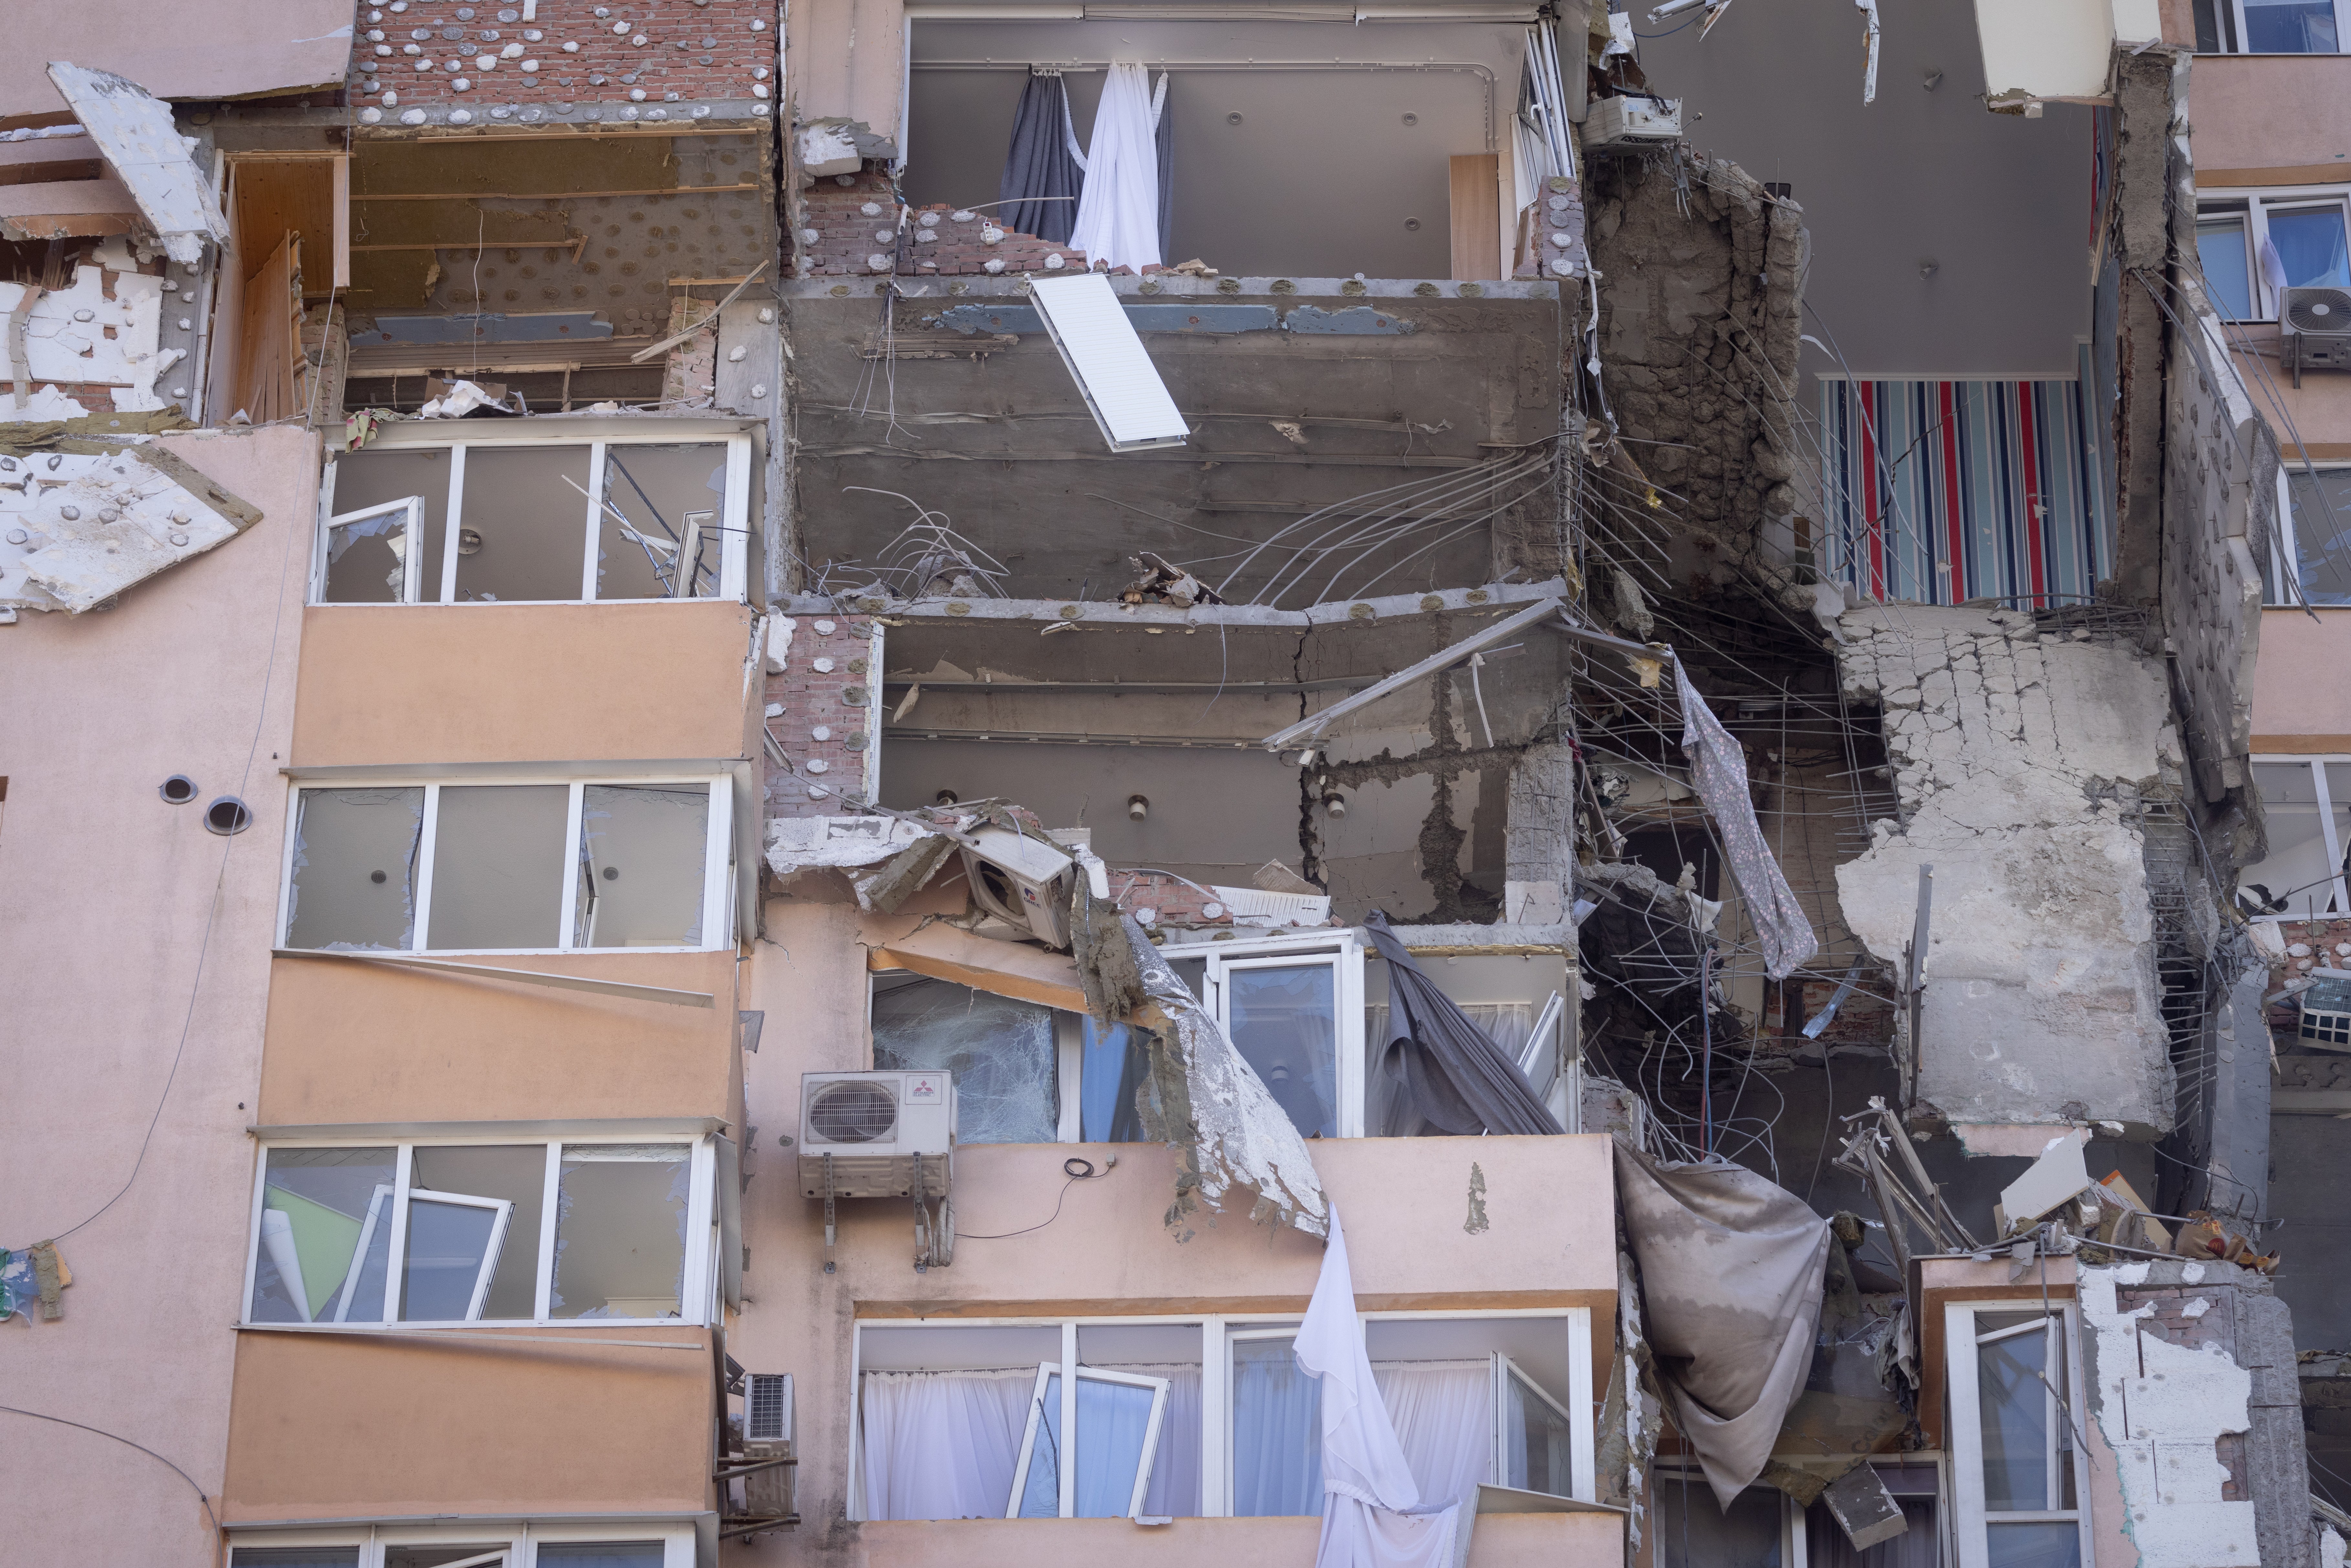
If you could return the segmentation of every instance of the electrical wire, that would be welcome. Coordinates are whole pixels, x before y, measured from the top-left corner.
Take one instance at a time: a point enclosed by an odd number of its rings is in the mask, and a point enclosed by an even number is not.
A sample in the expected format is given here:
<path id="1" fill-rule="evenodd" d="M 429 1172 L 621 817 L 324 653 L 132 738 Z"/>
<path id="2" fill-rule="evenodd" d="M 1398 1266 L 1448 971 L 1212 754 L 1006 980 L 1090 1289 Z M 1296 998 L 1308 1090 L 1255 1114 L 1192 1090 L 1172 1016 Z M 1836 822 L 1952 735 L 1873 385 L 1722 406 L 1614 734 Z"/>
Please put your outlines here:
<path id="1" fill-rule="evenodd" d="M 1067 1177 L 1057 1197 L 1053 1211 L 1045 1221 L 1010 1232 L 988 1234 L 971 1234 L 957 1232 L 956 1241 L 1007 1239 L 1029 1234 L 1045 1228 L 1057 1219 L 1069 1189 L 1079 1181 L 1106 1176 L 1118 1162 L 1114 1155 L 1099 1173 L 1095 1170 L 1091 1161 L 1074 1156 L 1064 1161 L 1063 1169 Z M 1082 1170 L 1071 1168 L 1082 1166 Z"/>
<path id="2" fill-rule="evenodd" d="M 173 1461 L 133 1440 L 102 1429 L 63 1417 L 0 1404 L 0 1411 L 45 1421 L 89 1432 L 131 1448 L 163 1464 L 188 1483 L 197 1495 L 208 1520 L 216 1533 L 221 1527 L 210 1506 L 209 1498 L 201 1486 Z"/>

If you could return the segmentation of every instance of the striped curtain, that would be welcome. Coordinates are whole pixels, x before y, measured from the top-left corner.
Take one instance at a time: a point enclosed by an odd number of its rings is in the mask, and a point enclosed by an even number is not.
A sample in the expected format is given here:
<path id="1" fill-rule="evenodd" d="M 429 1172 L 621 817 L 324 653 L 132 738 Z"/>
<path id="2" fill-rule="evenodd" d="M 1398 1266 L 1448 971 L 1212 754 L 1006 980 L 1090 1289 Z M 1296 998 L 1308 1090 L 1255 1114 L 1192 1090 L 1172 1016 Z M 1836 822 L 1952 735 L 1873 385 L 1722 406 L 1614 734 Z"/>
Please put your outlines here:
<path id="1" fill-rule="evenodd" d="M 1875 599 L 1946 604 L 1989 598 L 2027 609 L 2086 601 L 2113 563 L 2112 509 L 2100 476 L 2100 428 L 2080 378 L 2072 381 L 1822 381 L 1821 445 L 1824 465 L 1820 565 L 1832 576 Z M 2089 347 L 2080 350 L 2080 377 L 2090 376 Z"/>

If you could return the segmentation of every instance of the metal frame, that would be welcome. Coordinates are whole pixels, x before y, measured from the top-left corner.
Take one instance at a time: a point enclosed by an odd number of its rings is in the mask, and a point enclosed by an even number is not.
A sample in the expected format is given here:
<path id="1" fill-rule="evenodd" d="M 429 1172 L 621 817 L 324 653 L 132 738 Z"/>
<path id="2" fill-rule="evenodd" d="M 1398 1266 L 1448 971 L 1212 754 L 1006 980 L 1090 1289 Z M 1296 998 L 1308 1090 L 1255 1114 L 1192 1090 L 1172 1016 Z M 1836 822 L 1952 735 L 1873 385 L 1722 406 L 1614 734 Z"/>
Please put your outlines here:
<path id="1" fill-rule="evenodd" d="M 299 1330 L 305 1324 L 256 1323 L 252 1314 L 270 1153 L 278 1148 L 390 1147 L 395 1151 L 393 1183 L 380 1184 L 338 1302 L 336 1325 L 360 1332 L 380 1323 L 386 1332 L 428 1327 L 464 1328 L 472 1324 L 530 1323 L 538 1326 L 595 1330 L 618 1323 L 700 1327 L 719 1321 L 711 1305 L 716 1273 L 714 1235 L 716 1160 L 712 1137 L 644 1136 L 620 1140 L 609 1132 L 568 1137 L 559 1129 L 532 1138 L 494 1134 L 475 1136 L 399 1139 L 364 1136 L 261 1140 L 256 1149 L 239 1323 L 272 1329 Z M 546 1145 L 533 1317 L 526 1319 L 403 1320 L 397 1317 L 412 1186 L 413 1153 L 416 1147 L 540 1145 Z M 562 1160 L 565 1149 L 619 1142 L 672 1145 L 687 1153 L 690 1176 L 678 1318 L 639 1319 L 554 1317 L 550 1311 Z M 375 1226 L 387 1219 L 391 1227 L 386 1256 L 385 1293 L 371 1316 L 350 1317 L 351 1301 Z M 479 1312 L 495 1264 L 494 1253 L 478 1282 L 472 1311 Z M 427 1201 L 456 1200 L 479 1204 L 505 1201 L 433 1191 Z M 378 1212 L 389 1198 L 388 1214 Z"/>
<path id="2" fill-rule="evenodd" d="M 455 596 L 467 452 L 473 448 L 585 447 L 589 460 L 587 499 L 583 503 L 581 581 L 579 598 L 549 601 L 496 600 L 495 604 L 623 602 L 637 603 L 702 600 L 743 602 L 747 592 L 753 455 L 751 434 L 726 422 L 664 422 L 652 428 L 609 429 L 604 422 L 544 424 L 527 420 L 468 427 L 462 434 L 440 426 L 412 437 L 406 425 L 384 432 L 367 450 L 446 450 L 451 457 L 442 549 L 430 597 L 424 593 L 420 553 L 412 549 L 402 603 L 472 604 Z M 712 530 L 719 535 L 718 561 L 708 570 L 713 591 L 643 598 L 601 598 L 597 591 L 600 540 L 614 452 L 630 446 L 725 445 L 726 487 Z M 321 524 L 314 548 L 309 603 L 322 605 L 328 529 L 381 508 L 329 517 L 338 465 L 330 460 L 322 477 Z M 422 543 L 422 499 L 417 504 L 409 537 Z"/>
<path id="3" fill-rule="evenodd" d="M 478 1321 L 503 1249 L 515 1204 L 508 1200 L 437 1190 L 423 1194 L 410 1192 L 407 1201 L 407 1216 L 402 1219 L 403 1239 L 407 1217 L 412 1217 L 418 1202 L 490 1209 L 495 1218 L 464 1317 L 466 1322 Z M 404 1255 L 402 1260 L 403 1273 L 409 1260 Z"/>
<path id="4" fill-rule="evenodd" d="M 1581 1439 L 1571 1405 L 1562 1404 L 1503 1351 L 1491 1354 L 1491 1373 L 1493 1394 L 1493 1446 L 1490 1465 L 1493 1485 L 1509 1486 L 1509 1461 L 1513 1437 L 1507 1416 L 1509 1384 L 1513 1378 L 1567 1425 L 1571 1444 L 1570 1498 L 1596 1500 L 1596 1475 L 1591 1444 Z M 1527 1490 L 1543 1491 L 1548 1489 L 1534 1486 L 1531 1475 Z"/>
<path id="5" fill-rule="evenodd" d="M 413 921 L 410 947 L 380 950 L 387 955 L 469 952 L 540 954 L 593 951 L 664 952 L 711 951 L 736 946 L 733 777 L 653 772 L 632 774 L 623 767 L 588 779 L 528 772 L 450 781 L 424 775 L 398 775 L 360 785 L 296 775 L 288 779 L 287 821 L 298 827 L 284 837 L 275 947 L 287 948 L 303 789 L 422 788 L 426 792 L 416 854 Z M 440 792 L 451 781 L 461 787 L 517 787 L 562 785 L 568 789 L 565 861 L 562 875 L 557 945 L 553 947 L 438 948 L 430 946 L 430 915 Z M 704 787 L 708 790 L 701 925 L 703 940 L 695 946 L 591 948 L 577 944 L 584 841 L 582 833 L 585 789 L 592 785 Z"/>
<path id="6" fill-rule="evenodd" d="M 1061 1385 L 1056 1400 L 1061 1452 L 1069 1457 L 1056 1467 L 1058 1487 L 1057 1517 L 1074 1518 L 1076 1384 L 1083 1380 L 1153 1388 L 1155 1396 L 1125 1516 L 1131 1519 L 1139 1516 L 1154 1467 L 1168 1398 L 1171 1380 L 1091 1367 L 1074 1362 L 1066 1355 L 1063 1361 L 1040 1364 L 1021 1442 L 1016 1459 L 1005 1517 L 1008 1520 L 1025 1517 L 1021 1511 L 1049 1385 L 1058 1377 Z M 1063 1323 L 1064 1345 L 1076 1335 L 1076 1322 Z M 1063 1368 L 1075 1364 L 1075 1377 L 1062 1377 Z"/>
<path id="7" fill-rule="evenodd" d="M 2043 1322 L 1980 1333 L 1978 1314 L 2031 1312 L 2043 1310 L 2039 1303 L 2027 1300 L 1950 1302 L 1944 1307 L 1950 1468 L 1959 1568 L 1989 1568 L 1988 1527 L 2001 1523 L 2074 1522 L 2079 1531 L 2081 1563 L 2095 1561 L 2088 1462 L 2077 1414 L 2085 1410 L 2077 1318 L 2073 1301 L 2047 1301 Z M 2062 1458 L 2069 1451 L 2074 1460 L 2074 1508 L 1990 1512 L 1984 1496 L 1982 1414 L 1979 1393 L 1978 1346 L 2033 1333 L 2045 1334 L 2048 1351 L 2062 1351 L 2065 1361 L 2065 1386 L 2062 1394 L 2043 1378 L 2044 1417 L 2049 1437 L 2046 1477 L 2051 1499 L 2058 1497 Z"/>

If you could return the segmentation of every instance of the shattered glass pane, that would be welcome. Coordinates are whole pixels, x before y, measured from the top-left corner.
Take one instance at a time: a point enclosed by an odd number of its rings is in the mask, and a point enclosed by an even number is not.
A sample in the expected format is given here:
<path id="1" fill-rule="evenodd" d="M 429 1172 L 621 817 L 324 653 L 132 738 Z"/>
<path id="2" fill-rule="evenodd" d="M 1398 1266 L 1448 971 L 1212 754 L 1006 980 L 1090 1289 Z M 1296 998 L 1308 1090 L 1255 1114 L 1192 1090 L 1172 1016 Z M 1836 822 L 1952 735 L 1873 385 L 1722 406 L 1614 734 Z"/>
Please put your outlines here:
<path id="1" fill-rule="evenodd" d="M 603 510 L 600 521 L 597 599 L 612 600 L 714 597 L 719 591 L 724 536 L 726 449 L 724 444 L 649 445 L 615 444 L 608 447 Z"/>
<path id="2" fill-rule="evenodd" d="M 435 950 L 553 948 L 559 944 L 563 891 L 563 843 L 569 812 L 569 787 L 552 786 L 443 786 L 439 791 L 428 946 Z"/>
<path id="3" fill-rule="evenodd" d="M 331 509 L 335 515 L 346 515 L 413 496 L 423 498 L 423 526 L 420 547 L 423 553 L 420 591 L 421 602 L 437 602 L 441 601 L 442 570 L 452 455 L 447 449 L 370 449 L 341 455 L 335 463 Z M 331 587 L 337 580 L 330 559 L 329 602 L 359 601 L 337 597 Z M 389 571 L 389 550 L 381 559 L 385 570 Z M 364 547 L 371 555 L 380 547 Z"/>
<path id="4" fill-rule="evenodd" d="M 682 1315 L 688 1200 L 691 1187 L 691 1151 L 681 1144 L 566 1145 L 561 1156 L 550 1315 L 559 1319 L 674 1319 Z"/>
<path id="5" fill-rule="evenodd" d="M 1052 1009 L 931 978 L 886 977 L 877 980 L 872 1004 L 875 1068 L 883 1071 L 948 1071 L 954 1075 L 957 1143 L 1050 1143 L 1057 1139 L 1060 1115 Z"/>
<path id="6" fill-rule="evenodd" d="M 327 561 L 321 601 L 329 603 L 399 602 L 402 597 L 408 547 L 406 511 L 390 511 L 331 528 L 328 533 Z"/>
<path id="7" fill-rule="evenodd" d="M 456 601 L 580 601 L 582 591 L 582 560 L 588 513 L 588 446 L 468 447 L 466 454 L 455 574 Z"/>
<path id="8" fill-rule="evenodd" d="M 389 1148 L 273 1148 L 268 1152 L 249 1322 L 378 1322 L 382 1311 L 383 1260 L 388 1255 L 397 1150 Z"/>
<path id="9" fill-rule="evenodd" d="M 413 945 L 414 886 L 424 798 L 423 788 L 360 789 L 307 789 L 300 791 L 288 903 L 287 947 L 344 950 L 407 950 Z"/>
<path id="10" fill-rule="evenodd" d="M 711 791 L 707 786 L 668 787 L 590 785 L 584 788 L 575 947 L 700 946 Z"/>

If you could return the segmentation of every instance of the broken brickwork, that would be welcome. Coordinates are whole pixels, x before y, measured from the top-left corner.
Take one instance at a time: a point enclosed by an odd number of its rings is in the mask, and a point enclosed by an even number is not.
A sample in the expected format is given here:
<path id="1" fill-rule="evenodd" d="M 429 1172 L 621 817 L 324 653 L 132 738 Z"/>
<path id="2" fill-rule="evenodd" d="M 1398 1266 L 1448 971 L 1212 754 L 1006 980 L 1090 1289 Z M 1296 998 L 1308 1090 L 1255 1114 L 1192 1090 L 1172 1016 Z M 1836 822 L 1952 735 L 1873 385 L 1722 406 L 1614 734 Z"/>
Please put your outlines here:
<path id="1" fill-rule="evenodd" d="M 801 277 L 885 274 L 988 275 L 991 270 L 1010 276 L 1061 270 L 1050 264 L 1057 256 L 1071 271 L 1085 268 L 1084 251 L 996 226 L 987 213 L 932 206 L 914 210 L 903 236 L 899 232 L 899 204 L 886 175 L 871 170 L 860 173 L 821 177 L 799 195 L 792 272 Z M 992 244 L 983 237 L 990 231 L 1001 236 Z"/>
<path id="2" fill-rule="evenodd" d="M 867 761 L 873 744 L 875 625 L 868 616 L 771 617 L 768 623 L 762 723 L 773 749 L 765 749 L 767 770 L 763 789 L 768 819 L 841 815 L 846 799 L 865 799 Z"/>

